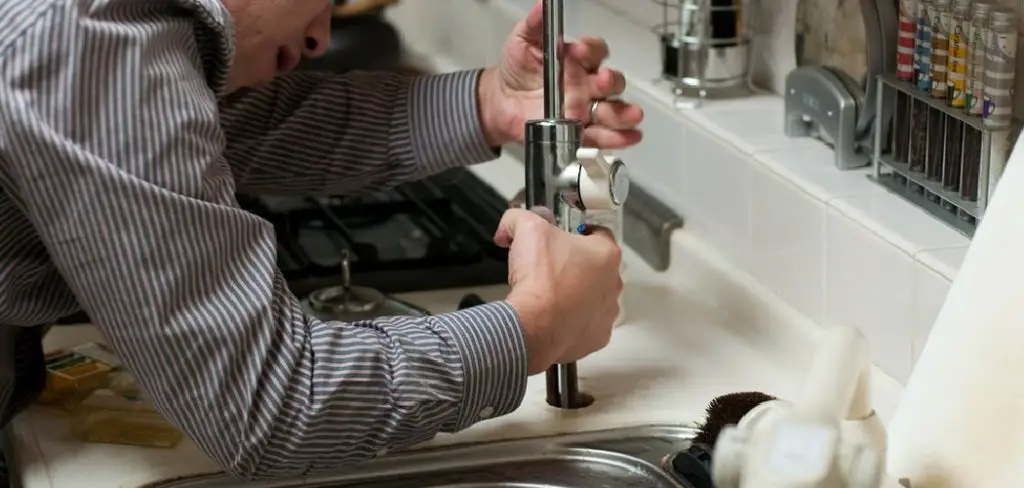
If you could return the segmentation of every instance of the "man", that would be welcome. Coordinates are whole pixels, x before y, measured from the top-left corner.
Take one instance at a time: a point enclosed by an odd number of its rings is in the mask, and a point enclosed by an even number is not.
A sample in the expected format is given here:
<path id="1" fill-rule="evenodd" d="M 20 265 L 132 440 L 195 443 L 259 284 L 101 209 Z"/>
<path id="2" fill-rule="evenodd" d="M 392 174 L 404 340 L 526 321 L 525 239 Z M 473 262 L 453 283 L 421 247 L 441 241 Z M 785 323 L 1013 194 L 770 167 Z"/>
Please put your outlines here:
<path id="1" fill-rule="evenodd" d="M 483 70 L 417 78 L 367 73 L 344 75 L 289 73 L 303 56 L 318 57 L 328 46 L 330 0 L 4 0 L 0 5 L 0 395 L 2 426 L 36 397 L 42 378 L 40 325 L 81 309 L 87 312 L 163 414 L 229 473 L 246 478 L 300 475 L 370 458 L 515 410 L 523 397 L 526 379 L 555 363 L 576 360 L 606 345 L 617 310 L 619 250 L 604 230 L 585 237 L 561 232 L 532 212 L 513 210 L 504 215 L 495 239 L 510 248 L 508 300 L 427 318 L 396 317 L 344 325 L 324 323 L 304 314 L 276 268 L 273 226 L 237 207 L 234 192 L 332 194 L 379 189 L 455 166 L 494 159 L 497 146 L 521 140 L 524 122 L 542 113 L 541 15 L 538 7 L 514 29 L 498 66 Z M 623 75 L 600 67 L 608 52 L 602 40 L 590 39 L 566 46 L 567 114 L 587 120 L 587 143 L 614 148 L 636 144 L 642 114 L 637 107 L 610 99 L 624 91 Z"/>

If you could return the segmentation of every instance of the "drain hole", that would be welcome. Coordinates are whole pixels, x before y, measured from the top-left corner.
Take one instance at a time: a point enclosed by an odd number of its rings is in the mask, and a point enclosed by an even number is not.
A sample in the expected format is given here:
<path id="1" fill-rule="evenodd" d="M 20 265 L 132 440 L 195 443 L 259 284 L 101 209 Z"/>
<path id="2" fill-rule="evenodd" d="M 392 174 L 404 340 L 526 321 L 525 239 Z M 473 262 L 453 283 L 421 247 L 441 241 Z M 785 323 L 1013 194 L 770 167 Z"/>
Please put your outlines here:
<path id="1" fill-rule="evenodd" d="M 686 450 L 673 455 L 669 465 L 672 472 L 678 477 L 694 488 L 713 488 L 711 448 L 702 444 L 694 444 Z"/>
<path id="2" fill-rule="evenodd" d="M 583 392 L 576 392 L 576 394 L 571 397 L 568 405 L 563 407 L 560 395 L 549 395 L 547 399 L 548 404 L 553 407 L 572 410 L 585 408 L 593 404 L 595 400 L 592 396 Z"/>
<path id="3" fill-rule="evenodd" d="M 581 409 L 593 404 L 594 398 L 580 391 L 577 367 L 576 362 L 552 366 L 546 373 L 546 399 L 548 404 L 554 407 L 564 409 Z"/>

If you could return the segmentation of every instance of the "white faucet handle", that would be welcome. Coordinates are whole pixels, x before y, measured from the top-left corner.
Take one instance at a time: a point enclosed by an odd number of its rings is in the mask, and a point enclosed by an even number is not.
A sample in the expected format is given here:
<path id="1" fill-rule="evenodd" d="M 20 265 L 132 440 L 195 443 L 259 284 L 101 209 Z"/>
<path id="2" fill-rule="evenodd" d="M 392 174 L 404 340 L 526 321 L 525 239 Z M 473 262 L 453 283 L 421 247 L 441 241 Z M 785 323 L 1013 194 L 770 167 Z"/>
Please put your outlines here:
<path id="1" fill-rule="evenodd" d="M 617 157 L 604 154 L 598 148 L 581 147 L 576 150 L 576 157 L 580 167 L 579 181 L 578 185 L 580 202 L 586 211 L 614 210 L 620 207 L 626 200 L 629 190 L 629 176 L 624 163 Z"/>

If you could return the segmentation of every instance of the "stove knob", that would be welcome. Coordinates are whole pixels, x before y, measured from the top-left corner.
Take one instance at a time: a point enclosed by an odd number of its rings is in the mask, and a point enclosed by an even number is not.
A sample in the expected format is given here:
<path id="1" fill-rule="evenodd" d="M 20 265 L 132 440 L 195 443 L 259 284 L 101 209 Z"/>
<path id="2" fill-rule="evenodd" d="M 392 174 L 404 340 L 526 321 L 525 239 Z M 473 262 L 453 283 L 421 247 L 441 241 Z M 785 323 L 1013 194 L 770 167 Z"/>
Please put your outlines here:
<path id="1" fill-rule="evenodd" d="M 617 157 L 603 154 L 598 148 L 577 148 L 576 157 L 580 167 L 578 185 L 578 194 L 582 210 L 591 211 L 614 210 L 620 207 L 626 200 L 629 190 L 629 176 L 625 164 Z"/>

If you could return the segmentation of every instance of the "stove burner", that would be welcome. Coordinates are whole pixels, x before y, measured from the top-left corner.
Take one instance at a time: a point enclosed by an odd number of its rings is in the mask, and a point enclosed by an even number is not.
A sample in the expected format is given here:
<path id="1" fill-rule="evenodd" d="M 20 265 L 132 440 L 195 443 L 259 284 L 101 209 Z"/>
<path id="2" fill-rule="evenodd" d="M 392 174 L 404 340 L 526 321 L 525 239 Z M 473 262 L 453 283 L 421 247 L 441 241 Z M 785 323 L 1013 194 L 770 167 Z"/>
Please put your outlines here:
<path id="1" fill-rule="evenodd" d="M 354 284 L 376 288 L 386 293 L 393 293 L 503 283 L 507 281 L 507 252 L 493 244 L 492 236 L 508 203 L 467 169 L 455 169 L 422 181 L 406 184 L 384 192 L 361 196 L 307 197 L 238 197 L 242 207 L 271 222 L 276 228 L 278 240 L 278 264 L 295 294 L 301 297 L 320 287 L 338 285 L 342 250 L 349 250 Z"/>

